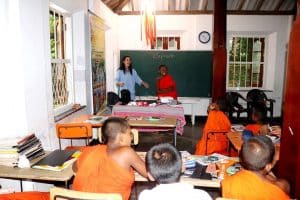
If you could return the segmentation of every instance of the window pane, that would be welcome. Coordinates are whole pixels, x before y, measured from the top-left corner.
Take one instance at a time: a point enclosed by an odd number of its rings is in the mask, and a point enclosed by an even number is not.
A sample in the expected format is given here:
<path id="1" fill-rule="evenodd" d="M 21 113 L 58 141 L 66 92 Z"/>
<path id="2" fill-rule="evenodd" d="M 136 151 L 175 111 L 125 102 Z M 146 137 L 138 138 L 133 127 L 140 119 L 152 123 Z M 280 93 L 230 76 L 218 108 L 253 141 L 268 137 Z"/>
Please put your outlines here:
<path id="1" fill-rule="evenodd" d="M 67 81 L 66 66 L 65 64 L 57 63 L 52 63 L 52 81 L 53 99 L 53 103 L 54 107 L 56 107 L 67 104 L 68 97 L 67 86 Z"/>
<path id="2" fill-rule="evenodd" d="M 227 85 L 230 87 L 262 87 L 263 80 L 264 62 L 263 64 L 264 59 L 263 54 L 264 56 L 264 50 L 265 46 L 264 43 L 265 39 L 257 37 L 256 38 L 240 37 L 234 37 L 229 40 L 229 44 L 228 57 L 229 58 L 228 83 Z"/>
<path id="3" fill-rule="evenodd" d="M 235 38 L 234 43 L 234 58 L 235 56 L 234 60 L 236 61 L 240 61 L 240 38 Z"/>
<path id="4" fill-rule="evenodd" d="M 247 50 L 247 38 L 241 38 L 240 43 L 241 44 L 240 48 L 241 48 L 240 53 L 241 59 L 239 59 L 243 62 L 247 61 L 246 60 L 247 52 L 248 48 Z"/>
<path id="5" fill-rule="evenodd" d="M 253 38 L 248 38 L 248 42 L 247 45 L 248 43 L 247 56 L 247 61 L 250 62 L 252 61 L 252 57 L 253 45 Z"/>

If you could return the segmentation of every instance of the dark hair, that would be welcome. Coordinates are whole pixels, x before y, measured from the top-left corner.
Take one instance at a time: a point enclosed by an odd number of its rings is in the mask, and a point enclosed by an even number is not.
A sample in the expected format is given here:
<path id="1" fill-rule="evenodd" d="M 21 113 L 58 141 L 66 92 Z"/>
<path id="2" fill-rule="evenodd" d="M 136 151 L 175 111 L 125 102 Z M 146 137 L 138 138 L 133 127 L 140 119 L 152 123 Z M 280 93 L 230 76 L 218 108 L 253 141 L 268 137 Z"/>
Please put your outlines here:
<path id="1" fill-rule="evenodd" d="M 261 123 L 265 123 L 266 122 L 267 110 L 266 105 L 264 103 L 260 102 L 255 102 L 257 103 L 253 104 L 251 111 L 252 116 L 255 116 L 257 118 L 257 122 Z"/>
<path id="2" fill-rule="evenodd" d="M 130 127 L 128 123 L 125 119 L 116 117 L 111 117 L 104 121 L 102 128 L 102 131 L 104 138 L 105 143 L 109 142 L 107 141 L 110 140 L 115 140 L 118 134 L 123 133 L 125 134 L 126 132 Z"/>
<path id="3" fill-rule="evenodd" d="M 147 152 L 146 157 L 146 166 L 147 170 L 159 184 L 164 184 L 178 182 L 180 178 L 182 167 L 182 161 L 181 156 L 177 149 L 173 146 L 170 144 L 166 143 L 162 143 L 154 146 Z"/>
<path id="4" fill-rule="evenodd" d="M 240 157 L 240 162 L 244 169 L 254 171 L 259 171 L 265 168 L 266 165 L 273 162 L 275 152 L 275 148 L 273 143 L 272 143 L 271 139 L 266 136 L 262 135 L 252 137 L 243 143 L 239 157 Z"/>
<path id="5" fill-rule="evenodd" d="M 121 99 L 120 99 L 123 105 L 127 105 L 131 100 L 131 98 L 130 91 L 126 89 L 122 89 L 124 90 L 121 90 Z"/>
<path id="6" fill-rule="evenodd" d="M 131 57 L 126 55 L 127 56 L 123 56 L 121 64 L 119 69 L 123 71 L 124 75 L 125 73 L 125 69 L 126 71 L 124 63 L 122 62 L 124 62 L 126 58 L 130 58 L 131 60 Z M 129 70 L 132 75 L 132 61 L 131 64 L 129 66 Z"/>
<path id="7" fill-rule="evenodd" d="M 224 112 L 228 112 L 229 110 L 229 103 L 226 99 L 225 97 L 219 97 L 216 101 L 217 106 L 218 104 L 219 110 L 220 110 Z"/>
<path id="8" fill-rule="evenodd" d="M 163 67 L 164 67 L 168 70 L 167 66 L 163 64 L 159 66 L 159 70 Z"/>

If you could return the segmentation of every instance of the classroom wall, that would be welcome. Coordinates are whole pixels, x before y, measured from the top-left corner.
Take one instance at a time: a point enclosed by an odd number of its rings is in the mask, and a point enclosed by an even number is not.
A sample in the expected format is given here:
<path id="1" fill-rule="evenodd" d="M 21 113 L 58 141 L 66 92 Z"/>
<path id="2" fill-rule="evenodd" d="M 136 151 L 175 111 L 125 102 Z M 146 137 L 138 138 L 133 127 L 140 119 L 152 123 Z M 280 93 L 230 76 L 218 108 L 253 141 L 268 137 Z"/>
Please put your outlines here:
<path id="1" fill-rule="evenodd" d="M 282 96 L 286 61 L 285 60 L 286 48 L 288 41 L 292 17 L 288 16 L 256 16 L 250 15 L 244 16 L 236 15 L 232 15 L 227 17 L 227 25 L 228 35 L 240 32 L 251 32 L 252 34 L 263 33 L 268 37 L 268 50 L 267 72 L 265 75 L 265 89 L 272 90 L 272 92 L 267 92 L 268 96 L 273 98 L 277 101 L 274 106 L 274 116 L 280 116 L 281 114 Z M 212 50 L 212 40 L 207 44 L 203 44 L 198 41 L 198 35 L 201 31 L 206 30 L 212 34 L 212 29 L 213 19 L 212 15 L 168 15 L 164 16 L 160 14 L 157 18 L 157 35 L 180 35 L 182 41 L 181 46 L 182 50 Z M 144 50 L 149 49 L 141 38 L 140 16 L 119 16 L 119 31 L 118 38 L 120 50 Z M 240 93 L 246 95 L 245 91 Z M 114 66 L 115 70 L 116 70 L 118 66 Z"/>

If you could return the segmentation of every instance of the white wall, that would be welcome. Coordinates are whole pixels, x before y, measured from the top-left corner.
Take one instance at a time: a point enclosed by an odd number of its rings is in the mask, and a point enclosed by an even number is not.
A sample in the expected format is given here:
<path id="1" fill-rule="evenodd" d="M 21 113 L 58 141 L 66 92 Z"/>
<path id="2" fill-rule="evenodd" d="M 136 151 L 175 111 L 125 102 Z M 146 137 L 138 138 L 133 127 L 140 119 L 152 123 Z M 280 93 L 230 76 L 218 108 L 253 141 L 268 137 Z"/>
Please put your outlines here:
<path id="1" fill-rule="evenodd" d="M 269 52 L 267 65 L 267 69 L 265 75 L 265 88 L 273 90 L 273 92 L 269 92 L 266 94 L 276 100 L 274 115 L 279 117 L 281 114 L 281 110 L 283 87 L 285 68 L 285 62 L 286 46 L 288 42 L 291 20 L 291 16 L 254 16 L 250 15 L 244 16 L 233 15 L 227 17 L 227 28 L 228 34 L 239 32 L 264 33 L 267 35 L 270 42 L 268 48 Z M 175 16 L 171 15 L 163 16 L 159 15 L 157 18 L 157 35 L 169 35 L 176 34 L 181 36 L 181 50 L 212 50 L 212 39 L 208 44 L 203 44 L 198 41 L 198 34 L 202 31 L 206 31 L 210 32 L 212 37 L 213 19 L 212 15 L 181 15 Z M 140 16 L 119 16 L 119 33 L 118 33 L 119 49 L 123 50 L 127 49 L 132 50 L 144 50 L 149 49 L 141 39 Z M 115 70 L 119 66 L 114 66 Z"/>
<path id="2" fill-rule="evenodd" d="M 264 33 L 266 34 L 268 40 L 267 43 L 268 53 L 266 56 L 267 62 L 264 80 L 266 81 L 264 84 L 264 88 L 268 90 L 272 90 L 272 92 L 266 92 L 268 97 L 274 98 L 276 101 L 274 107 L 274 116 L 281 116 L 282 98 L 283 92 L 283 88 L 285 73 L 287 47 L 289 36 L 291 24 L 291 16 L 242 16 L 232 15 L 234 16 L 228 16 L 227 23 L 227 28 L 229 33 L 240 32 L 251 32 L 255 34 Z M 244 97 L 247 94 L 243 93 Z"/>

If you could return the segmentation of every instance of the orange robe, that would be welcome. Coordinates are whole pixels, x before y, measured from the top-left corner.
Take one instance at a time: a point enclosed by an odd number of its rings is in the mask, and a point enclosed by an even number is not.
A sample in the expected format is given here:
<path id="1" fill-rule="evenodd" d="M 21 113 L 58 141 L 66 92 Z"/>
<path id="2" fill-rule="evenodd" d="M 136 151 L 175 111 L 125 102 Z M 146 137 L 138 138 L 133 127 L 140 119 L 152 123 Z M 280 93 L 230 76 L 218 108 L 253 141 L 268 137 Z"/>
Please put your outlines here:
<path id="1" fill-rule="evenodd" d="M 159 99 L 161 97 L 173 97 L 173 99 L 177 99 L 176 83 L 175 82 L 171 75 L 167 74 L 166 75 L 162 77 L 159 80 L 158 78 L 157 85 L 157 89 L 164 89 L 172 87 L 175 89 L 171 91 L 158 94 Z"/>
<path id="2" fill-rule="evenodd" d="M 201 140 L 198 141 L 196 148 L 195 154 L 198 155 L 205 155 L 207 134 L 212 131 L 224 131 L 229 132 L 231 129 L 231 124 L 227 116 L 224 112 L 220 111 L 213 110 L 209 112 L 207 120 L 204 127 L 202 136 Z M 227 154 L 227 151 L 228 141 L 226 136 L 222 134 L 219 134 L 212 138 L 211 135 L 209 141 L 208 139 L 207 150 L 207 154 L 215 153 Z"/>
<path id="3" fill-rule="evenodd" d="M 50 198 L 50 193 L 48 192 L 37 192 L 31 191 L 33 192 L 20 192 L 5 194 L 1 194 L 0 197 L 1 200 L 49 200 Z"/>
<path id="4" fill-rule="evenodd" d="M 245 200 L 282 200 L 289 199 L 288 195 L 282 190 L 277 186 L 263 179 L 254 173 L 250 171 L 246 170 L 242 170 L 229 177 L 225 178 L 222 182 L 222 196 L 226 198 L 240 199 Z"/>
<path id="5" fill-rule="evenodd" d="M 107 145 L 97 145 L 95 146 L 87 147 L 80 156 L 77 161 L 77 166 L 78 170 L 75 177 L 73 184 L 73 189 L 79 191 L 99 193 L 117 193 L 121 194 L 123 199 L 125 200 L 129 199 L 130 194 L 132 185 L 134 181 L 134 174 L 133 170 L 129 171 L 120 166 L 112 159 L 107 155 Z"/>
<path id="6" fill-rule="evenodd" d="M 259 135 L 260 131 L 260 129 L 262 126 L 262 124 L 249 124 L 244 128 L 247 130 L 248 130 L 252 131 L 254 135 Z"/>

